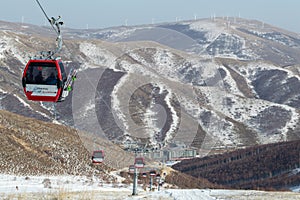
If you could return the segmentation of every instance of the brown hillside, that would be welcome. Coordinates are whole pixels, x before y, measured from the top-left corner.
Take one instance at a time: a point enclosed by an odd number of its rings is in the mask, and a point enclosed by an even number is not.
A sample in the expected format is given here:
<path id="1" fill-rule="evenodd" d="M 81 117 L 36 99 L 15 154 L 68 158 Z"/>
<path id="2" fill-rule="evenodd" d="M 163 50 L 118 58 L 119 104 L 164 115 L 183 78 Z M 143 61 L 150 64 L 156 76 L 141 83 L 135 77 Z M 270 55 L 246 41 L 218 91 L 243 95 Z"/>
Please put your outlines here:
<path id="1" fill-rule="evenodd" d="M 91 164 L 90 159 L 93 143 L 105 150 L 106 155 L 104 164 L 96 168 L 106 171 L 110 169 L 114 169 L 123 168 L 133 162 L 133 156 L 125 152 L 106 139 L 92 138 L 87 134 L 65 126 L 41 121 L 21 116 L 6 111 L 0 110 L 0 138 L 1 142 L 0 149 L 0 173 L 33 175 L 46 174 L 61 174 L 84 175 L 88 175 L 97 171 Z M 92 148 L 85 148 L 89 146 Z"/>
<path id="2" fill-rule="evenodd" d="M 113 169 L 120 169 L 128 166 L 134 162 L 134 157 L 131 153 L 124 152 L 121 148 L 102 138 L 95 138 L 95 136 L 61 125 L 45 122 L 30 118 L 28 118 L 5 111 L 0 110 L 0 138 L 1 142 L 0 149 L 0 173 L 12 174 L 29 176 L 32 175 L 59 175 L 63 174 L 76 175 L 85 175 L 89 176 L 93 174 L 97 174 L 104 180 L 113 180 L 116 179 L 107 173 Z M 215 188 L 220 187 L 202 178 L 196 178 L 176 171 L 172 171 L 165 177 L 165 182 L 180 188 Z M 90 156 L 94 146 L 101 146 L 105 153 L 105 160 L 103 164 L 96 166 L 91 165 Z M 123 176 L 130 180 L 127 172 L 123 172 Z M 140 177 L 146 184 L 150 181 Z M 150 164 L 147 159 L 145 164 Z"/>
<path id="3" fill-rule="evenodd" d="M 170 184 L 175 185 L 182 189 L 187 189 L 196 188 L 194 189 L 212 188 L 216 189 L 218 188 L 222 188 L 224 187 L 210 182 L 207 179 L 203 178 L 196 178 L 187 174 L 179 172 L 174 170 L 167 175 L 165 179 L 165 182 Z"/>
<path id="4" fill-rule="evenodd" d="M 299 171 L 300 163 L 300 140 L 296 141 L 286 142 L 272 144 L 255 146 L 219 155 L 215 155 L 203 158 L 199 158 L 190 160 L 185 160 L 180 163 L 175 165 L 174 168 L 175 169 L 193 176 L 196 177 L 203 177 L 209 180 L 210 182 L 226 186 L 226 187 L 238 189 L 262 189 L 271 190 L 275 189 L 278 190 L 287 189 L 292 186 L 300 185 L 300 175 Z"/>

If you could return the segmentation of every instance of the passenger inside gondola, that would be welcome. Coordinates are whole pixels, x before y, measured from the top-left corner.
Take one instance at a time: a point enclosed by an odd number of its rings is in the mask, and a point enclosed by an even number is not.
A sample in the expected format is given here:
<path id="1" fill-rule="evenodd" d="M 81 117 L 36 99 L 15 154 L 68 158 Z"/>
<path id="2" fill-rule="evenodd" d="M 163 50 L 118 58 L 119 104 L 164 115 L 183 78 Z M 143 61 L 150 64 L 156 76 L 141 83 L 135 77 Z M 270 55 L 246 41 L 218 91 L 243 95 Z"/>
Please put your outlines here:
<path id="1" fill-rule="evenodd" d="M 54 72 L 51 72 L 50 76 L 46 79 L 46 84 L 49 85 L 56 85 L 57 81 L 57 79 L 55 75 L 54 76 Z"/>
<path id="2" fill-rule="evenodd" d="M 26 75 L 26 83 L 29 84 L 37 84 L 52 85 L 56 85 L 57 83 L 57 70 L 55 66 L 55 64 L 49 63 L 31 63 L 27 70 Z"/>
<path id="3" fill-rule="evenodd" d="M 39 71 L 37 75 L 35 77 L 35 84 L 43 84 L 43 78 L 42 71 Z"/>

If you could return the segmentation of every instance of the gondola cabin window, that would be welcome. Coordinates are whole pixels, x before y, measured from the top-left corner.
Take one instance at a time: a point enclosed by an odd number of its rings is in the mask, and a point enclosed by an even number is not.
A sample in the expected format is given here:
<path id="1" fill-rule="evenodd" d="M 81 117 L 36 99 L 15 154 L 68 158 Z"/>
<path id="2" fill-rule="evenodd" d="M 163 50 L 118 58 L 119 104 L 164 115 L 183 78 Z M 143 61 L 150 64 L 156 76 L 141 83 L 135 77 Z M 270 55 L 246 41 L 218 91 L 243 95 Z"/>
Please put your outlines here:
<path id="1" fill-rule="evenodd" d="M 39 84 L 52 85 L 56 85 L 57 83 L 57 77 L 58 73 L 56 69 L 56 67 L 54 63 L 42 63 L 44 64 L 38 63 L 31 63 L 31 65 L 29 65 L 26 74 L 26 83 L 29 84 Z"/>

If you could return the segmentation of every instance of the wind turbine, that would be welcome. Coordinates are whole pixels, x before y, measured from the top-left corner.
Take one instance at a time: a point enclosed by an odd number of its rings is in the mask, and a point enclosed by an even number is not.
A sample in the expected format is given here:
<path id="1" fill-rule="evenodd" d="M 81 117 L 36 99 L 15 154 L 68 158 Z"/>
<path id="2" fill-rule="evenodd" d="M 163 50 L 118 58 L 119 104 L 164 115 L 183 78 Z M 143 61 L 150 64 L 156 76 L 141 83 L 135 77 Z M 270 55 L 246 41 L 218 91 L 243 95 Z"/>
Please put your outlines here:
<path id="1" fill-rule="evenodd" d="M 212 21 L 215 21 L 216 15 L 214 12 L 211 16 Z"/>

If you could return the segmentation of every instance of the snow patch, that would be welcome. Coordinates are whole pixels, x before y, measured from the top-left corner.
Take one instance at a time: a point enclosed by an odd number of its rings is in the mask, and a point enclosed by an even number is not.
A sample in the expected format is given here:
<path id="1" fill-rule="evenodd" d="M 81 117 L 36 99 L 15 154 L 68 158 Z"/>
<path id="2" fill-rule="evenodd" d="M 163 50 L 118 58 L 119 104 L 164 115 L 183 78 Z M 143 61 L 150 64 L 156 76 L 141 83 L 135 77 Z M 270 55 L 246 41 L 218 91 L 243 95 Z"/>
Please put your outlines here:
<path id="1" fill-rule="evenodd" d="M 15 94 L 12 95 L 14 96 L 26 107 L 30 108 L 32 110 L 31 106 L 27 103 L 21 98 Z"/>
<path id="2" fill-rule="evenodd" d="M 113 53 L 112 53 L 105 48 L 102 48 L 99 46 L 98 45 L 87 42 L 82 42 L 79 47 L 81 52 L 85 54 L 88 57 L 89 63 L 88 65 L 84 65 L 84 69 L 88 68 L 90 66 L 104 66 L 108 68 L 111 67 L 113 67 L 115 62 L 116 58 Z"/>
<path id="3" fill-rule="evenodd" d="M 19 60 L 23 65 L 26 65 L 27 61 L 25 58 L 27 57 L 25 56 L 21 56 L 20 51 L 18 48 L 18 43 L 20 43 L 18 37 L 18 36 L 13 37 L 9 37 L 3 34 L 0 39 L 0 60 L 6 58 L 6 54 L 5 56 L 4 52 L 10 52 L 12 56 L 13 56 Z M 5 66 L 9 69 L 7 70 L 13 71 L 8 67 L 10 66 Z M 10 35 L 8 32 L 7 35 Z"/>
<path id="4" fill-rule="evenodd" d="M 107 191 L 130 191 L 130 187 L 129 189 L 127 185 L 121 188 L 114 188 L 109 184 L 103 184 L 103 181 L 96 176 L 91 177 L 81 176 L 45 176 L 18 176 L 12 175 L 0 174 L 0 196 L 2 197 L 7 195 L 27 193 L 42 193 L 47 194 L 61 191 L 70 192 L 76 192 L 80 191 L 85 192 L 92 192 L 96 190 Z M 99 187 L 101 183 L 102 187 Z"/>
<path id="5" fill-rule="evenodd" d="M 190 29 L 201 32 L 207 32 L 205 36 L 210 42 L 215 40 L 218 36 L 226 31 L 225 28 L 220 27 L 218 24 L 212 22 L 202 21 L 197 21 L 190 24 Z"/>
<path id="6" fill-rule="evenodd" d="M 172 117 L 173 121 L 173 123 L 171 125 L 169 130 L 166 135 L 165 141 L 169 141 L 171 138 L 171 134 L 172 136 L 174 132 L 175 133 L 176 130 L 180 120 L 179 117 L 178 117 L 174 107 L 171 105 L 172 97 L 173 97 L 172 94 L 172 90 L 168 88 L 168 94 L 167 94 L 165 99 L 166 103 L 168 106 L 171 112 Z"/>
<path id="7" fill-rule="evenodd" d="M 230 74 L 230 73 L 227 68 L 223 66 L 219 66 L 219 68 L 220 68 L 226 72 L 226 76 L 223 78 L 223 82 L 228 84 L 229 86 L 229 88 L 226 88 L 227 91 L 235 95 L 244 96 L 244 94 L 238 89 L 237 84 Z"/>
<path id="8" fill-rule="evenodd" d="M 0 92 L 3 94 L 8 94 L 8 92 L 3 90 L 4 89 L 0 88 Z"/>
<path id="9" fill-rule="evenodd" d="M 127 122 L 127 117 L 129 117 L 130 116 L 125 116 L 125 114 L 123 114 L 128 112 L 124 112 L 121 110 L 122 106 L 122 105 L 119 99 L 118 91 L 121 91 L 122 89 L 122 88 L 127 81 L 129 77 L 128 75 L 124 75 L 124 76 L 120 78 L 117 84 L 115 85 L 113 90 L 111 94 L 111 107 L 113 115 L 116 118 L 120 121 L 122 122 L 122 126 L 124 127 L 124 132 L 128 131 L 129 127 L 128 123 Z M 128 135 L 128 133 L 124 133 L 124 135 Z M 125 109 L 127 109 L 126 107 Z"/>

